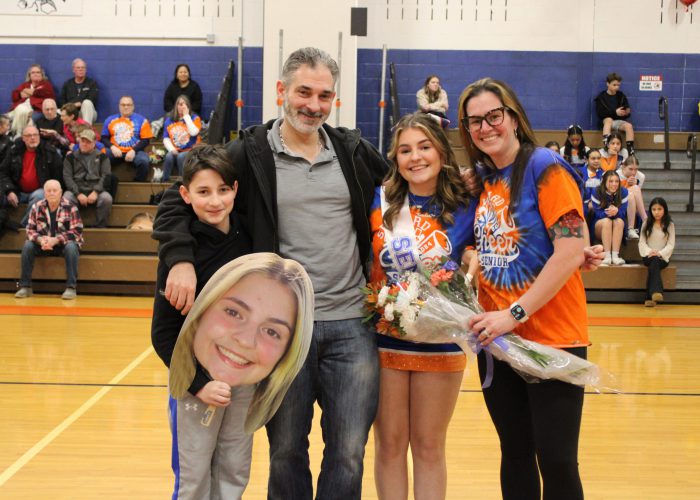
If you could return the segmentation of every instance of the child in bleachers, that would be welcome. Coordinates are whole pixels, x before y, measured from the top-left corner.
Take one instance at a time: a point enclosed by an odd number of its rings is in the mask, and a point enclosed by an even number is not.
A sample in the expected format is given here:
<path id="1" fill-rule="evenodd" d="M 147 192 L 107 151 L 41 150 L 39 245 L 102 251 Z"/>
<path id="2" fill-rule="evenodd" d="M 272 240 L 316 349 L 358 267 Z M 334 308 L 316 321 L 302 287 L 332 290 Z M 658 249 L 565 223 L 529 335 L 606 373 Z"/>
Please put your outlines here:
<path id="1" fill-rule="evenodd" d="M 134 215 L 129 221 L 125 229 L 131 230 L 142 231 L 147 231 L 151 232 L 153 229 L 153 225 L 154 217 L 149 213 L 145 212 L 141 212 Z"/>
<path id="2" fill-rule="evenodd" d="M 77 145 L 76 135 L 74 135 L 73 130 L 77 125 L 84 125 L 91 126 L 88 122 L 79 117 L 80 111 L 76 105 L 72 103 L 67 103 L 62 106 L 60 110 L 60 117 L 63 124 L 63 135 L 69 140 L 69 150 L 75 150 L 74 146 Z"/>
<path id="3" fill-rule="evenodd" d="M 639 235 L 636 230 L 636 217 L 638 214 L 642 223 L 647 219 L 647 215 L 641 189 L 644 182 L 645 177 L 643 173 L 639 171 L 639 163 L 635 155 L 628 157 L 617 171 L 621 181 L 621 185 L 627 189 L 629 194 L 628 209 L 628 238 L 633 239 L 638 239 Z"/>
<path id="4" fill-rule="evenodd" d="M 667 267 L 675 245 L 675 227 L 671 219 L 666 201 L 662 198 L 656 197 L 650 202 L 649 211 L 651 215 L 642 225 L 639 243 L 639 253 L 643 260 L 644 265 L 648 267 L 647 285 L 647 294 L 644 306 L 652 307 L 663 300 L 663 286 L 661 278 L 661 270 Z"/>
<path id="5" fill-rule="evenodd" d="M 616 132 L 614 132 L 609 135 L 606 147 L 600 150 L 602 155 L 601 162 L 601 166 L 604 171 L 617 170 L 627 158 L 628 154 L 626 150 L 622 148 L 622 138 L 620 134 Z"/>
<path id="6" fill-rule="evenodd" d="M 606 80 L 606 90 L 601 92 L 594 100 L 596 105 L 596 112 L 601 122 L 603 130 L 603 143 L 606 144 L 613 132 L 624 131 L 627 140 L 626 145 L 630 155 L 634 154 L 634 132 L 632 124 L 630 121 L 631 113 L 630 103 L 624 93 L 619 90 L 621 85 L 622 77 L 618 74 L 613 72 L 607 75 Z"/>
<path id="7" fill-rule="evenodd" d="M 551 149 L 553 151 L 559 153 L 560 151 L 560 146 L 558 142 L 556 141 L 550 141 L 545 144 L 545 148 Z"/>
<path id="8" fill-rule="evenodd" d="M 624 265 L 625 261 L 619 257 L 619 253 L 625 231 L 627 213 L 628 193 L 626 189 L 620 185 L 620 178 L 614 170 L 608 170 L 603 176 L 601 182 L 592 198 L 593 219 L 592 219 L 595 237 L 603 243 L 605 255 L 601 265 Z"/>
<path id="9" fill-rule="evenodd" d="M 591 200 L 596 190 L 600 184 L 603 175 L 603 171 L 601 167 L 601 154 L 599 150 L 594 149 L 587 152 L 587 163 L 579 167 L 579 172 L 583 180 L 584 186 L 583 196 L 584 206 L 584 215 L 587 216 L 591 210 Z"/>
<path id="10" fill-rule="evenodd" d="M 564 146 L 560 149 L 560 153 L 563 158 L 573 166 L 578 166 L 584 164 L 586 161 L 586 155 L 590 149 L 590 148 L 586 146 L 583 136 L 583 129 L 578 125 L 574 124 L 569 126 L 567 130 L 567 138 Z"/>

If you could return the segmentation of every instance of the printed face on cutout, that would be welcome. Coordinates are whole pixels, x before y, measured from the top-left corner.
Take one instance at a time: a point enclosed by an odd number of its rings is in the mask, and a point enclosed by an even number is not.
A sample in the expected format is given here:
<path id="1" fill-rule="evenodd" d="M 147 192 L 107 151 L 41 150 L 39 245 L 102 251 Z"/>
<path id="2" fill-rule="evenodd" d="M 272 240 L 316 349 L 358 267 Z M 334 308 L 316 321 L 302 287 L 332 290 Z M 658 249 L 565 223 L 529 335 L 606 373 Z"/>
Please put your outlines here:
<path id="1" fill-rule="evenodd" d="M 295 295 L 282 283 L 258 273 L 251 273 L 240 280 L 201 315 L 192 346 L 195 357 L 215 380 L 222 381 L 232 386 L 254 384 L 268 376 L 284 354 L 294 331 L 297 305 Z"/>

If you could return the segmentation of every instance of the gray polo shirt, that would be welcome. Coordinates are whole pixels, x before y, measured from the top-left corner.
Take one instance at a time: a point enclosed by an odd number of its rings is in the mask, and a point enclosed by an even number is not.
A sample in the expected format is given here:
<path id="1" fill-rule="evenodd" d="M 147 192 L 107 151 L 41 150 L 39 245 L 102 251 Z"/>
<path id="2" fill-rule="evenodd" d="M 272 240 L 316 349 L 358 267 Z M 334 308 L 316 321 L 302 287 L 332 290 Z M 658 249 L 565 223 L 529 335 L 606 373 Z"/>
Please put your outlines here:
<path id="1" fill-rule="evenodd" d="M 311 278 L 315 293 L 315 319 L 322 321 L 349 319 L 361 317 L 363 297 L 359 289 L 366 283 L 360 263 L 356 232 L 352 221 L 350 193 L 337 156 L 326 132 L 320 128 L 320 136 L 324 145 L 312 163 L 286 149 L 281 143 L 280 128 L 283 119 L 278 119 L 268 133 L 268 142 L 275 158 L 277 186 L 277 201 L 279 224 L 280 252 L 282 256 L 296 260 L 301 263 Z"/>

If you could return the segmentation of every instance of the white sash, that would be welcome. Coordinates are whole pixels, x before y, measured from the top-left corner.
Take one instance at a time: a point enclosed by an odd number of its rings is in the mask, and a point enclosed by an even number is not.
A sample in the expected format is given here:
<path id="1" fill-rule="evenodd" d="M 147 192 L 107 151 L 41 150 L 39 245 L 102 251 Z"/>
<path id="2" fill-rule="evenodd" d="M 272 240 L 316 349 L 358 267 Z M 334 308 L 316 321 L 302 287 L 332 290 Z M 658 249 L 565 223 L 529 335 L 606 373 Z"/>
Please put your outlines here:
<path id="1" fill-rule="evenodd" d="M 394 279 L 403 271 L 412 271 L 416 270 L 420 267 L 421 263 L 412 217 L 410 211 L 408 196 L 407 195 L 398 216 L 394 219 L 393 230 L 384 227 L 385 239 L 385 245 L 391 258 L 395 271 L 391 272 L 387 271 L 387 275 Z M 383 185 L 380 192 L 381 211 L 383 216 L 388 208 L 385 196 Z"/>

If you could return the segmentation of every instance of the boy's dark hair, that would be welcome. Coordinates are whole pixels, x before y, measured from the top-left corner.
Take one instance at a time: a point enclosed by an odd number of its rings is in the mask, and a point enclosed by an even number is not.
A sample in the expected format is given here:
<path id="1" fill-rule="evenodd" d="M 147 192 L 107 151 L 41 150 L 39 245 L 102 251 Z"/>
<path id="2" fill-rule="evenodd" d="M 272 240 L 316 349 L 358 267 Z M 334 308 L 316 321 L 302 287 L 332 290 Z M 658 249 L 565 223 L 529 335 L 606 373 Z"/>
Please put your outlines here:
<path id="1" fill-rule="evenodd" d="M 185 187 L 189 187 L 194 175 L 200 171 L 207 169 L 212 169 L 220 175 L 226 185 L 233 186 L 238 179 L 238 174 L 229 156 L 225 147 L 221 145 L 212 145 L 202 144 L 195 147 L 187 153 L 184 152 L 179 154 L 188 154 L 184 164 L 182 182 Z"/>
<path id="2" fill-rule="evenodd" d="M 622 76 L 616 73 L 617 72 L 612 72 L 607 75 L 606 80 L 607 83 L 612 83 L 610 82 L 617 81 L 622 82 Z"/>

